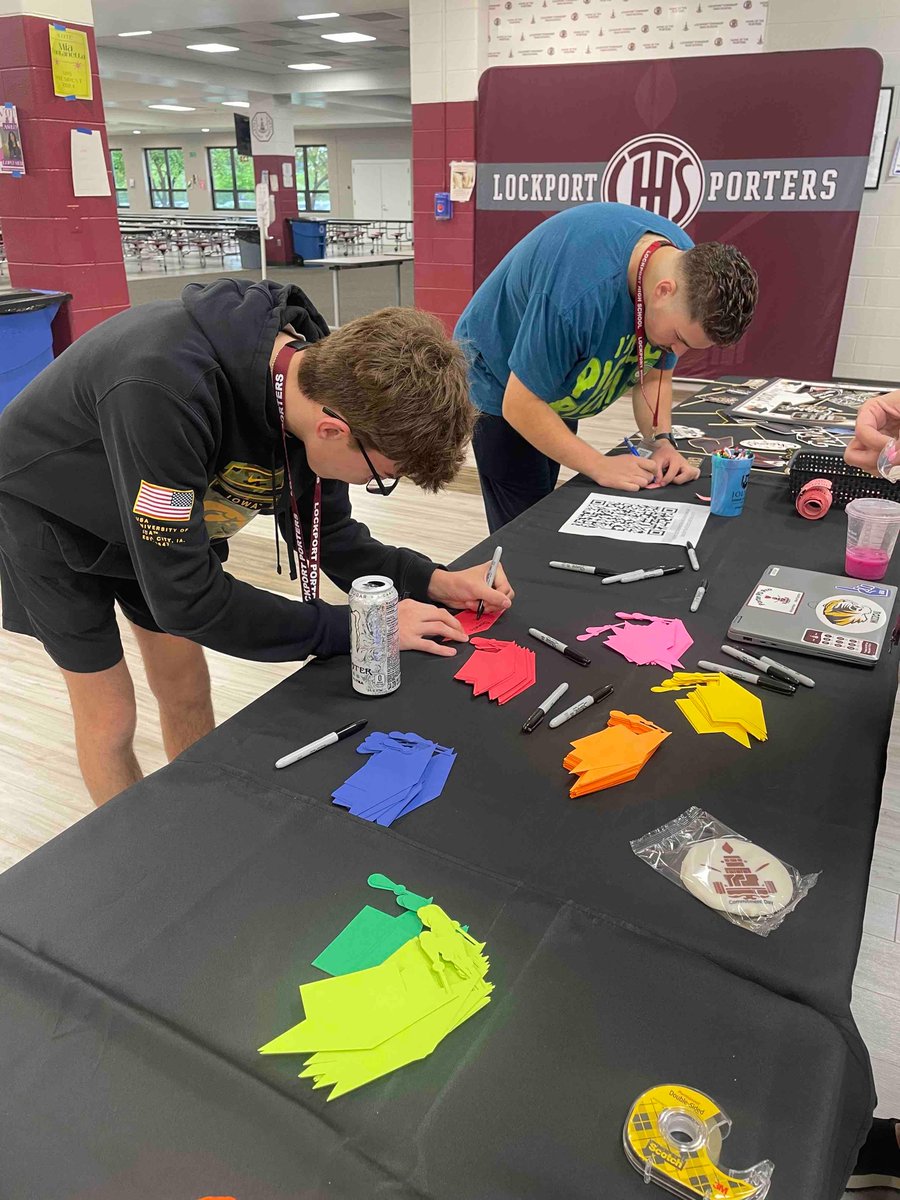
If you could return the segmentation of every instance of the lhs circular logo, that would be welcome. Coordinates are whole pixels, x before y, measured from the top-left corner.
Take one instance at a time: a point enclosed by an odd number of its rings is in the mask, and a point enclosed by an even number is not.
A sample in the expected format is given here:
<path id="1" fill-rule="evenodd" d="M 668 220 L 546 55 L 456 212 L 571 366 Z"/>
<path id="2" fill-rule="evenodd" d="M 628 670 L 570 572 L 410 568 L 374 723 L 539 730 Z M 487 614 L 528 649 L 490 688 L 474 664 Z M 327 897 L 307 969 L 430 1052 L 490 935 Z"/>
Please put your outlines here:
<path id="1" fill-rule="evenodd" d="M 256 139 L 263 142 L 268 142 L 273 137 L 274 129 L 274 124 L 272 116 L 268 113 L 264 111 L 259 111 L 253 115 L 251 123 L 251 130 Z"/>
<path id="2" fill-rule="evenodd" d="M 601 199 L 606 202 L 616 202 L 643 208 L 665 217 L 684 227 L 692 220 L 701 206 L 705 189 L 705 175 L 702 162 L 696 152 L 684 142 L 670 135 L 650 134 L 633 139 L 614 153 L 606 167 L 601 184 Z"/>

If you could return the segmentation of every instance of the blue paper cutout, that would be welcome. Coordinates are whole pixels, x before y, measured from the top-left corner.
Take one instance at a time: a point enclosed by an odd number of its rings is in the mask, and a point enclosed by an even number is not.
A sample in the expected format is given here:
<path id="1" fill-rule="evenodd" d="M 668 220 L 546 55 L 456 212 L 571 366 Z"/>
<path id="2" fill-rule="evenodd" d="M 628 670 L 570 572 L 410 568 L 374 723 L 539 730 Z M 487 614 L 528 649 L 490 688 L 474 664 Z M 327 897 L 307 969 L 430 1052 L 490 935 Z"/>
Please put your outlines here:
<path id="1" fill-rule="evenodd" d="M 388 827 L 398 818 L 430 802 L 441 794 L 456 758 L 456 751 L 411 733 L 394 732 L 390 734 L 372 732 L 357 748 L 357 752 L 369 756 L 366 763 L 332 793 L 333 802 L 361 818 Z"/>

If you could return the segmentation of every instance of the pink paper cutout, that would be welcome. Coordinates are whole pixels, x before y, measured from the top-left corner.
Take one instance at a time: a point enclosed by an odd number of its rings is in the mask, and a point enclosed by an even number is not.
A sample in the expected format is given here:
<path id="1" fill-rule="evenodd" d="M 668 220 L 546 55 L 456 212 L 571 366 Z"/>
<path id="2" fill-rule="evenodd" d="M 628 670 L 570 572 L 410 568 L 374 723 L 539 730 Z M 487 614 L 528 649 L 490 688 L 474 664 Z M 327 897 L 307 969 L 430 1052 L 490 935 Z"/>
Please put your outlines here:
<path id="1" fill-rule="evenodd" d="M 596 627 L 589 627 L 584 635 L 579 635 L 578 640 L 585 640 L 611 630 L 611 636 L 603 643 L 606 647 L 618 653 L 636 665 L 657 665 L 666 669 L 683 668 L 681 658 L 694 642 L 681 620 L 641 614 L 616 613 L 622 620 L 621 624 Z"/>

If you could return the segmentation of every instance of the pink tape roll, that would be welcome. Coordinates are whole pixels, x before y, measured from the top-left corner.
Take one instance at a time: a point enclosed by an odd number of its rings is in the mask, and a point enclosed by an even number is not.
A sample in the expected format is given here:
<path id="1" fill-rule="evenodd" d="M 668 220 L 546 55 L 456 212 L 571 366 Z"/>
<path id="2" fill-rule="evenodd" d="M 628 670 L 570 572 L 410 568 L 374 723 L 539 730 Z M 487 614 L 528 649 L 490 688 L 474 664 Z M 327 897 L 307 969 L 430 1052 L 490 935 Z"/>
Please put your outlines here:
<path id="1" fill-rule="evenodd" d="M 833 504 L 833 482 L 824 478 L 818 478 L 808 482 L 801 488 L 795 503 L 796 510 L 803 517 L 810 520 L 818 520 L 825 516 Z"/>

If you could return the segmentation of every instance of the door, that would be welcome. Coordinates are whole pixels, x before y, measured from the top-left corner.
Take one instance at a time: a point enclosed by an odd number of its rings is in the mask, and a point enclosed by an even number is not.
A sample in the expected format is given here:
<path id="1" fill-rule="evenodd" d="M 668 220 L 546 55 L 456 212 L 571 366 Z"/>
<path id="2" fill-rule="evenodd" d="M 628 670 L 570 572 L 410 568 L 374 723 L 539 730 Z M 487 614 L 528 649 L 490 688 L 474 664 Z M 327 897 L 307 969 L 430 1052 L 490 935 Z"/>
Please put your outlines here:
<path id="1" fill-rule="evenodd" d="M 411 168 L 409 160 L 353 160 L 352 167 L 353 210 L 355 219 L 368 220 L 411 220 Z"/>

